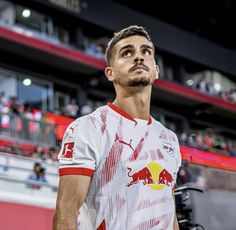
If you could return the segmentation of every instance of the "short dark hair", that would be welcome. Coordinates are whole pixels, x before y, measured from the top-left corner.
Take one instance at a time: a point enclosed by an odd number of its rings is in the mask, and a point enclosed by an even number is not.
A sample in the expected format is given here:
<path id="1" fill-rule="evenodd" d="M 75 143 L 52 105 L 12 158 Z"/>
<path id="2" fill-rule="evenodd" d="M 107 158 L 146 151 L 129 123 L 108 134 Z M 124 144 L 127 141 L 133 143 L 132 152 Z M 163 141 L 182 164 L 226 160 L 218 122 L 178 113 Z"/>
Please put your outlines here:
<path id="1" fill-rule="evenodd" d="M 108 44 L 105 55 L 106 61 L 108 65 L 110 65 L 112 60 L 112 54 L 114 50 L 114 47 L 117 43 L 118 42 L 123 39 L 134 35 L 139 35 L 144 37 L 152 43 L 151 38 L 150 36 L 143 26 L 132 25 L 128 27 L 121 30 L 117 32 L 115 32 L 113 37 Z"/>
<path id="2" fill-rule="evenodd" d="M 34 163 L 34 168 L 39 167 L 41 167 L 41 163 L 37 162 Z"/>

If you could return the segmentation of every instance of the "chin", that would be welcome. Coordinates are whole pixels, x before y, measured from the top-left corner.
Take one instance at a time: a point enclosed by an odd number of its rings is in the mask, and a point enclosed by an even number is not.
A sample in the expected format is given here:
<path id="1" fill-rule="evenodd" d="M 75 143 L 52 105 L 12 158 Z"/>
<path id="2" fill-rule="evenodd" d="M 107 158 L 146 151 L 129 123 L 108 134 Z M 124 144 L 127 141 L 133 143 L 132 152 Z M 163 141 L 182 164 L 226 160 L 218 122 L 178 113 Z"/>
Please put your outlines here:
<path id="1" fill-rule="evenodd" d="M 150 79 L 148 77 L 148 79 L 145 77 L 140 77 L 142 78 L 138 78 L 129 80 L 128 85 L 130 87 L 146 87 L 150 85 L 151 83 Z"/>

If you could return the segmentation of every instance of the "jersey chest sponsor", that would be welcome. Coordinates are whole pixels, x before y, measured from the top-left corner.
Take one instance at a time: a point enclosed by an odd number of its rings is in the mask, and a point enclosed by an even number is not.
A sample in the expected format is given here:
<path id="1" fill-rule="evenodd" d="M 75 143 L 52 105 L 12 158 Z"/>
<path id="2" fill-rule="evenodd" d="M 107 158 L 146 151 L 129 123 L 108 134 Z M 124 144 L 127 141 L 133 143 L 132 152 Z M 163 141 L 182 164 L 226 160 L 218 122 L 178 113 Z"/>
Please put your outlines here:
<path id="1" fill-rule="evenodd" d="M 171 187 L 173 181 L 173 177 L 171 173 L 163 164 L 156 162 L 150 162 L 147 164 L 143 164 L 144 167 L 140 167 L 136 168 L 131 166 L 127 168 L 127 175 L 129 179 L 127 185 L 126 185 L 128 188 L 132 186 L 146 186 L 152 190 L 161 190 L 165 188 L 166 187 Z"/>

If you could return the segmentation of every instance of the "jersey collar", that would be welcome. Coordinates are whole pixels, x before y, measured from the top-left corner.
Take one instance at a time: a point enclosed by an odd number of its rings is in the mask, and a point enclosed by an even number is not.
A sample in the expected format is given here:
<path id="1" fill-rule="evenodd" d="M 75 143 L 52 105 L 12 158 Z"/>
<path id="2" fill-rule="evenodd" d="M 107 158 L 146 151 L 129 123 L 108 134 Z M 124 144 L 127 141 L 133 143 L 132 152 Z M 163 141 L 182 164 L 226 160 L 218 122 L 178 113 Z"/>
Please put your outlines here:
<path id="1" fill-rule="evenodd" d="M 123 111 L 113 104 L 109 102 L 107 104 L 111 109 L 127 119 L 128 119 L 136 123 L 137 125 L 137 121 L 127 113 Z M 150 115 L 148 122 L 147 121 L 147 125 L 153 124 L 152 123 L 152 119 Z"/>

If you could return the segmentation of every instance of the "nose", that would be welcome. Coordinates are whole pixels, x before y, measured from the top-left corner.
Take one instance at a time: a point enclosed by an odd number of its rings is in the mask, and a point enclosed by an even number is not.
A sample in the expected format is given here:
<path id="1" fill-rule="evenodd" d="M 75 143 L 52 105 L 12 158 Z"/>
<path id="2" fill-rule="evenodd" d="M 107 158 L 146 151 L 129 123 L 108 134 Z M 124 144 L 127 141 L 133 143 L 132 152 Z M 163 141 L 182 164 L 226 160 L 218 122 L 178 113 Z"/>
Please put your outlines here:
<path id="1" fill-rule="evenodd" d="M 134 60 L 134 62 L 140 64 L 144 62 L 144 58 L 140 56 L 136 56 Z"/>

